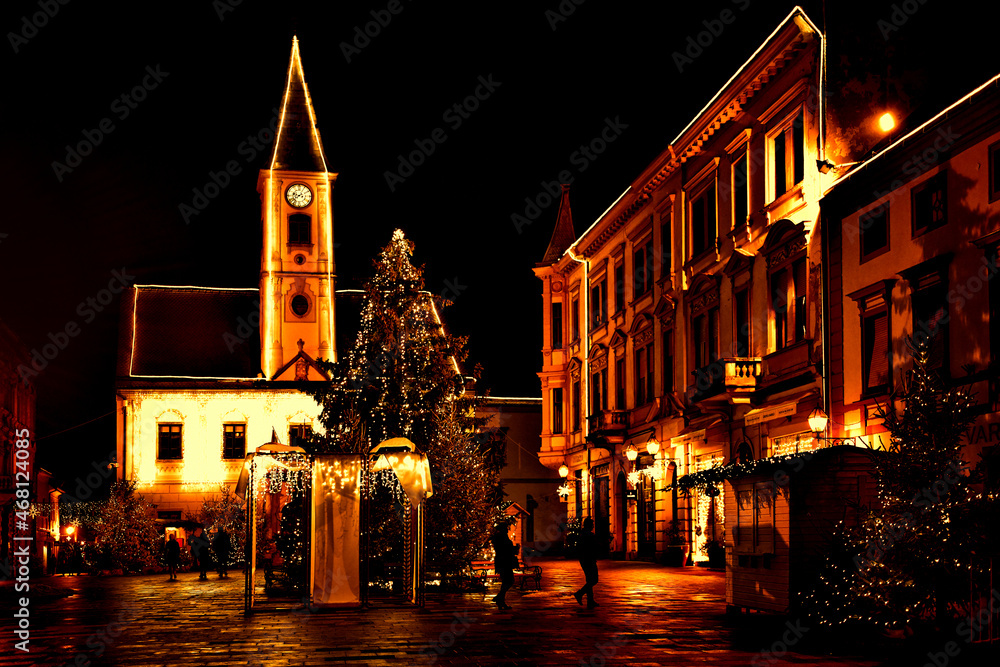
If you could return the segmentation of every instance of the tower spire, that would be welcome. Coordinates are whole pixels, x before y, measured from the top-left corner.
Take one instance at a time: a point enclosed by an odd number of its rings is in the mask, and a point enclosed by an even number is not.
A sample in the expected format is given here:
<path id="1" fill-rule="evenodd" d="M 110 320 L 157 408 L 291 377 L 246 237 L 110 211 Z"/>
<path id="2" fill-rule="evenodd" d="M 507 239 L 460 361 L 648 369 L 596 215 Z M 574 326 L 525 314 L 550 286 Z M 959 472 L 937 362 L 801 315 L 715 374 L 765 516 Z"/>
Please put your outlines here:
<path id="1" fill-rule="evenodd" d="M 327 172 L 328 168 L 316 120 L 315 113 L 304 75 L 297 36 L 293 36 L 291 53 L 283 98 L 280 110 L 279 124 L 269 166 L 271 170 L 278 169 L 313 172 Z"/>
<path id="2" fill-rule="evenodd" d="M 557 262 L 566 250 L 572 245 L 576 238 L 569 199 L 570 184 L 561 184 L 562 190 L 555 227 L 541 265 L 547 265 Z"/>

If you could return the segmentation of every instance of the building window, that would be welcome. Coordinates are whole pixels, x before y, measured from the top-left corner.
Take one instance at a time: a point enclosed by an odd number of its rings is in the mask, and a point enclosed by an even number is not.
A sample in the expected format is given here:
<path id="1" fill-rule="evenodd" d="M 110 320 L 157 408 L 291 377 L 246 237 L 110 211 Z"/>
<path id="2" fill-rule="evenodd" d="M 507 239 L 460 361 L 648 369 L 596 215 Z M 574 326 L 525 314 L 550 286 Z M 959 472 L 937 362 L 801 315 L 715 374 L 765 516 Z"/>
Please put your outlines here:
<path id="1" fill-rule="evenodd" d="M 572 300 L 571 309 L 571 325 L 572 341 L 575 342 L 579 340 L 580 336 L 580 315 L 579 298 L 574 296 Z"/>
<path id="2" fill-rule="evenodd" d="M 750 291 L 747 287 L 736 292 L 734 300 L 735 352 L 737 357 L 749 357 L 751 345 L 751 326 Z"/>
<path id="3" fill-rule="evenodd" d="M 158 445 L 157 458 L 164 460 L 173 460 L 182 459 L 182 424 L 159 424 L 158 431 Z"/>
<path id="4" fill-rule="evenodd" d="M 642 347 L 637 348 L 635 354 L 635 362 L 636 368 L 635 383 L 636 407 L 646 404 L 654 398 L 653 393 L 653 346 L 649 344 Z"/>
<path id="5" fill-rule="evenodd" d="M 563 390 L 561 387 L 552 389 L 552 434 L 563 434 L 564 425 L 563 412 L 564 408 L 563 401 Z"/>
<path id="6" fill-rule="evenodd" d="M 289 444 L 292 446 L 305 447 L 312 434 L 312 426 L 309 424 L 294 424 L 289 426 Z"/>
<path id="7" fill-rule="evenodd" d="M 772 177 L 773 199 L 777 199 L 803 180 L 804 174 L 804 139 L 803 114 L 800 110 L 794 118 L 789 121 L 774 134 L 770 136 L 770 143 L 772 163 Z"/>
<path id="8" fill-rule="evenodd" d="M 947 375 L 949 366 L 948 333 L 948 311 L 947 284 L 937 272 L 919 279 L 912 292 L 912 328 L 914 340 L 918 342 L 926 341 L 929 345 L 928 366 Z"/>
<path id="9" fill-rule="evenodd" d="M 891 340 L 891 323 L 889 306 L 893 281 L 883 281 L 848 296 L 858 303 L 861 327 L 862 398 L 886 394 L 889 390 L 891 382 L 892 351 L 890 346 Z"/>
<path id="10" fill-rule="evenodd" d="M 615 408 L 619 410 L 626 410 L 626 365 L 624 355 L 620 355 L 616 358 L 615 371 L 615 383 L 616 389 Z"/>
<path id="11" fill-rule="evenodd" d="M 614 270 L 615 282 L 615 306 L 616 312 L 623 310 L 625 306 L 625 273 L 624 258 L 620 258 L 617 263 Z"/>
<path id="12" fill-rule="evenodd" d="M 653 250 L 653 243 L 651 237 L 647 242 L 640 246 L 636 247 L 634 253 L 633 298 L 637 299 L 651 289 L 653 281 L 654 262 L 652 254 Z"/>
<path id="13" fill-rule="evenodd" d="M 744 150 L 734 157 L 732 165 L 732 181 L 731 185 L 732 201 L 733 228 L 737 229 L 747 224 L 749 213 L 749 167 L 747 154 Z"/>
<path id="14" fill-rule="evenodd" d="M 860 216 L 859 221 L 860 259 L 862 263 L 882 254 L 889 250 L 889 206 L 887 203 L 874 210 Z"/>
<path id="15" fill-rule="evenodd" d="M 243 459 L 246 454 L 245 424 L 224 424 L 224 428 L 223 459 Z"/>
<path id="16" fill-rule="evenodd" d="M 663 364 L 663 390 L 665 394 L 670 393 L 674 391 L 674 330 L 671 328 L 664 331 L 662 335 L 663 345 L 662 344 Z"/>
<path id="17" fill-rule="evenodd" d="M 563 306 L 562 302 L 553 302 L 551 305 L 551 330 L 552 348 L 558 349 L 563 347 Z"/>
<path id="18" fill-rule="evenodd" d="M 591 287 L 591 301 L 590 306 L 591 328 L 594 328 L 603 324 L 607 321 L 607 306 L 606 281 L 603 279 Z"/>
<path id="19" fill-rule="evenodd" d="M 775 506 L 777 496 L 776 487 L 772 481 L 752 483 L 754 482 L 736 484 L 737 512 L 736 522 L 733 538 L 735 552 L 739 554 L 773 554 L 774 548 Z"/>
<path id="20" fill-rule="evenodd" d="M 803 257 L 771 274 L 772 309 L 774 316 L 775 346 L 777 351 L 806 338 L 806 258 Z"/>
<path id="21" fill-rule="evenodd" d="M 716 198 L 716 189 L 714 179 L 709 185 L 693 197 L 690 204 L 691 238 L 692 257 L 695 257 L 715 246 L 717 229 Z"/>
<path id="22" fill-rule="evenodd" d="M 309 215 L 303 214 L 291 214 L 288 219 L 288 243 L 296 245 L 307 245 L 311 244 L 311 219 Z"/>
<path id="23" fill-rule="evenodd" d="M 912 233 L 914 237 L 946 224 L 947 220 L 947 171 L 942 171 L 912 190 Z"/>
<path id="24" fill-rule="evenodd" d="M 607 409 L 607 400 L 608 384 L 607 367 L 592 375 L 591 391 L 592 403 L 592 413 L 595 414 L 603 410 Z"/>
<path id="25" fill-rule="evenodd" d="M 581 428 L 582 418 L 581 419 L 582 409 L 582 382 L 578 379 L 573 381 L 573 394 L 572 399 L 573 403 L 572 407 L 573 417 L 573 430 L 578 432 Z"/>
<path id="26" fill-rule="evenodd" d="M 661 277 L 666 277 L 670 275 L 672 268 L 672 240 L 671 236 L 672 230 L 672 216 L 669 210 L 661 214 L 660 239 L 661 239 L 660 252 Z"/>
<path id="27" fill-rule="evenodd" d="M 695 369 L 703 369 L 718 359 L 719 355 L 719 309 L 715 307 L 704 311 L 694 317 L 693 324 L 695 363 Z"/>

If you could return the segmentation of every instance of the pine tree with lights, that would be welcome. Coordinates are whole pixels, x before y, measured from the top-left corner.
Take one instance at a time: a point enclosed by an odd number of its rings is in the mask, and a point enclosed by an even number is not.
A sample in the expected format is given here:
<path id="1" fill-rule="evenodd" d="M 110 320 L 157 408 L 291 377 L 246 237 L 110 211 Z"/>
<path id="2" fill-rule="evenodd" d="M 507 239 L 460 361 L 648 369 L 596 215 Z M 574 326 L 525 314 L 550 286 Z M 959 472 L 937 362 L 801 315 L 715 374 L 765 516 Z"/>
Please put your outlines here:
<path id="1" fill-rule="evenodd" d="M 828 557 L 814 590 L 802 597 L 802 607 L 813 622 L 825 627 L 867 627 L 895 633 L 912 631 L 915 626 L 945 627 L 953 617 L 966 613 L 962 605 L 968 601 L 971 574 L 982 567 L 987 545 L 987 517 L 995 508 L 995 499 L 989 491 L 982 491 L 983 465 L 963 460 L 963 437 L 974 419 L 972 397 L 964 390 L 945 391 L 939 376 L 929 367 L 932 338 L 908 342 L 913 359 L 913 370 L 899 397 L 906 403 L 901 417 L 889 406 L 880 411 L 890 435 L 889 451 L 873 456 L 877 498 L 856 526 L 839 525 L 835 532 Z"/>
<path id="2" fill-rule="evenodd" d="M 159 538 L 152 507 L 136 490 L 136 483 L 132 481 L 115 481 L 111 488 L 109 498 L 101 504 L 99 513 L 93 525 L 101 553 L 101 559 L 108 567 L 125 571 L 141 572 L 144 568 L 155 564 Z"/>
<path id="3" fill-rule="evenodd" d="M 501 501 L 499 473 L 504 463 L 503 442 L 482 429 L 484 420 L 474 417 L 475 398 L 465 392 L 465 379 L 459 369 L 466 356 L 466 339 L 448 334 L 440 322 L 434 296 L 424 290 L 423 269 L 412 265 L 413 245 L 398 229 L 374 263 L 375 274 L 366 285 L 359 330 L 354 345 L 337 364 L 322 362 L 332 381 L 306 388 L 322 407 L 321 419 L 326 433 L 314 435 L 309 445 L 313 452 L 367 453 L 372 447 L 392 437 L 406 437 L 429 457 L 434 494 L 427 501 L 427 560 L 447 571 L 456 571 L 468 561 L 470 550 L 487 542 L 491 525 L 489 514 Z M 391 471 L 375 473 L 371 513 L 372 557 L 400 561 L 406 498 Z"/>

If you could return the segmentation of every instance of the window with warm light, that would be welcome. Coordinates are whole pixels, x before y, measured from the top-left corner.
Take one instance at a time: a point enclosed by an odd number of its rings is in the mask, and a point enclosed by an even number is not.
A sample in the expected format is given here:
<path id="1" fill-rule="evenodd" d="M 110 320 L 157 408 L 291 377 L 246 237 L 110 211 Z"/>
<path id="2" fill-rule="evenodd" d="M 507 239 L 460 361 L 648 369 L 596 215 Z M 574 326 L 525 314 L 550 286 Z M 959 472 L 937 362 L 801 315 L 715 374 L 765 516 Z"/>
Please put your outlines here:
<path id="1" fill-rule="evenodd" d="M 653 400 L 653 358 L 654 354 L 652 342 L 635 349 L 635 364 L 636 368 L 635 381 L 635 385 L 636 407 L 641 406 Z"/>
<path id="2" fill-rule="evenodd" d="M 591 384 L 592 414 L 596 414 L 607 408 L 608 378 L 607 368 L 605 367 L 591 375 Z"/>
<path id="3" fill-rule="evenodd" d="M 564 408 L 563 401 L 563 388 L 559 387 L 551 390 L 552 394 L 552 434 L 562 434 L 564 430 L 564 425 L 563 412 Z"/>
<path id="4" fill-rule="evenodd" d="M 602 279 L 592 285 L 591 290 L 590 315 L 591 320 L 590 324 L 591 328 L 595 328 L 607 322 L 607 301 L 606 280 Z"/>
<path id="5" fill-rule="evenodd" d="M 162 423 L 158 425 L 158 441 L 157 458 L 163 460 L 178 460 L 182 458 L 182 424 Z"/>
<path id="6" fill-rule="evenodd" d="M 691 258 L 695 257 L 715 247 L 718 227 L 717 218 L 716 193 L 715 182 L 713 178 L 709 183 L 693 194 L 689 206 L 689 213 L 691 240 Z"/>
<path id="7" fill-rule="evenodd" d="M 803 114 L 800 109 L 795 115 L 790 117 L 774 131 L 768 134 L 768 153 L 771 160 L 770 180 L 771 200 L 777 199 L 801 183 L 804 177 L 805 158 L 804 151 L 805 147 Z"/>
<path id="8" fill-rule="evenodd" d="M 779 350 L 805 339 L 807 323 L 806 317 L 807 259 L 803 256 L 783 265 L 772 273 L 770 278 L 771 288 L 771 303 L 775 342 L 775 349 Z"/>
<path id="9" fill-rule="evenodd" d="M 246 425 L 241 423 L 236 423 L 232 424 L 224 424 L 223 459 L 241 459 L 245 458 L 246 452 L 246 436 L 245 438 Z"/>

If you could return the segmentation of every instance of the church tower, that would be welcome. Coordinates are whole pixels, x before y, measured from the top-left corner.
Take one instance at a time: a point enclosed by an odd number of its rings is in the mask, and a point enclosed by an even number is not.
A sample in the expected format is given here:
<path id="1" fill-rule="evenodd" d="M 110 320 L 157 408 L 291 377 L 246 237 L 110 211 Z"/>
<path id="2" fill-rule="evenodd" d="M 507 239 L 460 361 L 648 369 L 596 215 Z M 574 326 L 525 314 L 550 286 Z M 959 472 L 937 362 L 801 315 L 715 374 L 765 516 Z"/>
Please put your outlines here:
<path id="1" fill-rule="evenodd" d="M 333 232 L 332 195 L 337 174 L 329 171 L 301 62 L 298 39 L 293 39 L 287 77 L 273 149 L 268 166 L 260 171 L 258 186 L 262 205 L 263 239 L 260 282 L 261 318 L 261 366 L 268 380 L 320 379 L 318 372 L 307 362 L 317 358 L 336 359 L 334 297 L 335 271 Z"/>

